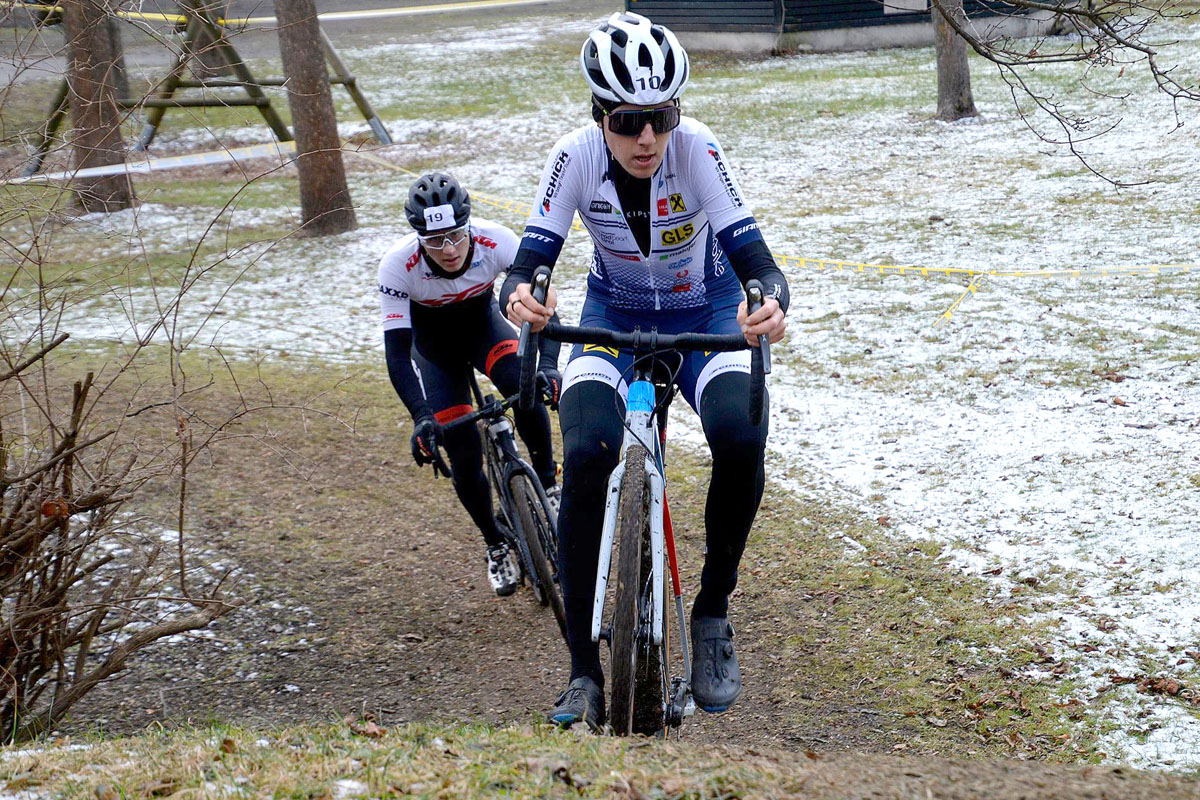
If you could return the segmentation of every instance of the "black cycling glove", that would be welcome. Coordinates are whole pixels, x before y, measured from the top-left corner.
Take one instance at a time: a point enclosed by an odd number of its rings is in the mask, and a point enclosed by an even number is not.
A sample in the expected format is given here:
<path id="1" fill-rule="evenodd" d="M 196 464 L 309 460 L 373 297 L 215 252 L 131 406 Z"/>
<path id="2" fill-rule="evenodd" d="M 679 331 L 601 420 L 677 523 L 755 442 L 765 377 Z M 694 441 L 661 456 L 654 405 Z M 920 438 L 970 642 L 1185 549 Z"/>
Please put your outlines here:
<path id="1" fill-rule="evenodd" d="M 437 451 L 440 435 L 440 430 L 438 424 L 433 416 L 425 415 L 415 420 L 413 433 L 411 438 L 412 454 L 414 460 L 418 466 L 434 463 L 437 457 Z"/>
<path id="2" fill-rule="evenodd" d="M 562 388 L 562 375 L 558 370 L 552 367 L 544 367 L 539 369 L 536 375 L 537 389 L 548 402 L 549 406 L 552 410 L 557 410 Z"/>

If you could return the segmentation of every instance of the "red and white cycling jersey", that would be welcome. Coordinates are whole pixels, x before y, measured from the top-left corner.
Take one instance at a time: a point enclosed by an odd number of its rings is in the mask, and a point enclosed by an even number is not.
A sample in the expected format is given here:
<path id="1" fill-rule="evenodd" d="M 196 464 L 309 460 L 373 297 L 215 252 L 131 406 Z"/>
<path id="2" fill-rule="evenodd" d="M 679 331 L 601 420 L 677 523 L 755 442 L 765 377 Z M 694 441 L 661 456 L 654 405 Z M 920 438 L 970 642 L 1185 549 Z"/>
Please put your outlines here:
<path id="1" fill-rule="evenodd" d="M 517 252 L 519 237 L 506 227 L 478 217 L 472 217 L 470 223 L 474 249 L 470 265 L 454 278 L 442 278 L 432 270 L 419 250 L 417 234 L 413 232 L 404 237 L 385 254 L 380 263 L 378 279 L 384 330 L 412 328 L 411 303 L 434 307 L 457 303 L 492 291 L 496 278 L 509 269 Z"/>

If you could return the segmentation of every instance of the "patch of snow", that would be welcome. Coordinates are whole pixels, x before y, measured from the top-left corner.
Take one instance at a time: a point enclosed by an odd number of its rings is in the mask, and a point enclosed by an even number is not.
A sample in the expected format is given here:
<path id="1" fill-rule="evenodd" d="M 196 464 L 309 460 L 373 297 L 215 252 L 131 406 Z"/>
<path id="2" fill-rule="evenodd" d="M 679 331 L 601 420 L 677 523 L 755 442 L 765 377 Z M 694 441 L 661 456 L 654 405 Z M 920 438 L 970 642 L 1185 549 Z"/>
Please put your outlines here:
<path id="1" fill-rule="evenodd" d="M 349 779 L 340 779 L 335 781 L 332 787 L 332 791 L 333 797 L 337 800 L 341 800 L 345 798 L 363 796 L 369 793 L 369 788 L 366 783 L 357 780 Z"/>

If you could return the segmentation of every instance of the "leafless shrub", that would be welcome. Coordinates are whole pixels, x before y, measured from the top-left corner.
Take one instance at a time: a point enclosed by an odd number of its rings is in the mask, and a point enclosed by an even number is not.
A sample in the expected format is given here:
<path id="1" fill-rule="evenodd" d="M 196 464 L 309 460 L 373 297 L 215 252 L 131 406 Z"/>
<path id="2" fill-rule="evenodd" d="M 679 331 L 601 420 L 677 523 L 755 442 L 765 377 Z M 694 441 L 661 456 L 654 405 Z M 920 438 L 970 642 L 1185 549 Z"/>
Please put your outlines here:
<path id="1" fill-rule="evenodd" d="M 8 188 L 0 198 L 0 741 L 22 740 L 52 728 L 92 688 L 126 668 L 135 653 L 163 639 L 201 629 L 238 606 L 230 571 L 207 562 L 187 533 L 190 472 L 200 456 L 230 439 L 256 436 L 235 427 L 258 410 L 277 407 L 265 385 L 261 403 L 239 388 L 234 403 L 224 409 L 208 401 L 215 378 L 208 365 L 192 374 L 201 353 L 238 386 L 234 368 L 227 364 L 209 333 L 221 302 L 272 243 L 232 247 L 220 239 L 240 192 L 215 212 L 183 263 L 158 264 L 153 247 L 143 240 L 136 209 L 124 211 L 115 226 L 128 225 L 127 239 L 114 246 L 112 226 L 96 217 L 78 217 L 70 209 L 70 187 Z M 91 229 L 108 246 L 103 257 L 80 232 Z"/>
<path id="2" fill-rule="evenodd" d="M 231 435 L 230 426 L 261 407 L 244 398 L 228 411 L 197 410 L 213 379 L 206 375 L 196 387 L 184 365 L 184 354 L 196 346 L 195 331 L 180 323 L 179 314 L 196 282 L 229 257 L 224 251 L 204 265 L 195 251 L 191 264 L 175 274 L 173 283 L 156 278 L 145 303 L 155 311 L 110 346 L 72 347 L 69 328 L 88 324 L 78 306 L 106 298 L 117 307 L 128 304 L 138 290 L 68 272 L 54 279 L 46 266 L 57 228 L 53 215 L 9 208 L 0 218 L 9 228 L 0 238 L 0 259 L 8 276 L 0 292 L 0 535 L 0 740 L 20 740 L 50 728 L 95 685 L 123 669 L 136 651 L 165 638 L 204 627 L 237 606 L 224 587 L 229 572 L 216 572 L 197 557 L 184 532 L 188 505 L 188 469 L 197 456 Z M 133 512 L 151 481 L 174 485 L 173 532 Z M 12 235 L 14 217 L 25 216 L 24 237 Z"/>

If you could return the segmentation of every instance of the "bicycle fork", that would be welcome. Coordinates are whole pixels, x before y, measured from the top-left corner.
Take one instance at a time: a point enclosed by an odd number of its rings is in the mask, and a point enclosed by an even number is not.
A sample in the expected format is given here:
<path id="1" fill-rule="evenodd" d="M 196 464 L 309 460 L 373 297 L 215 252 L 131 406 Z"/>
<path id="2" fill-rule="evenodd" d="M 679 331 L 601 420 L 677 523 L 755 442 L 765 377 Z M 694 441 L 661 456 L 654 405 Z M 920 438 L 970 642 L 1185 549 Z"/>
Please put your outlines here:
<path id="1" fill-rule="evenodd" d="M 626 459 L 629 447 L 635 444 L 641 444 L 647 451 L 646 468 L 651 501 L 649 518 L 652 570 L 652 642 L 659 646 L 663 640 L 664 539 L 663 532 L 663 480 L 652 447 L 646 447 L 647 442 L 657 442 L 657 421 L 654 416 L 654 386 L 647 381 L 634 381 L 629 387 L 626 402 L 626 426 L 617 466 L 610 475 L 607 486 L 593 606 L 591 633 L 592 641 L 597 642 L 602 638 L 602 618 L 611 565 L 614 540 L 619 516 L 620 490 L 626 469 Z M 645 430 L 649 436 L 645 440 L 636 434 Z"/>

